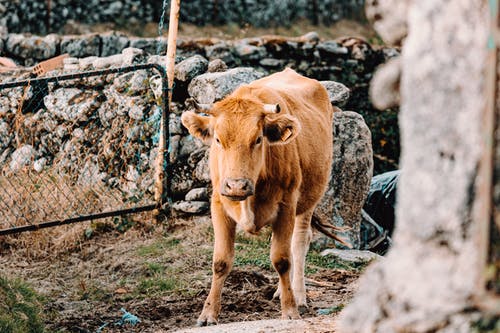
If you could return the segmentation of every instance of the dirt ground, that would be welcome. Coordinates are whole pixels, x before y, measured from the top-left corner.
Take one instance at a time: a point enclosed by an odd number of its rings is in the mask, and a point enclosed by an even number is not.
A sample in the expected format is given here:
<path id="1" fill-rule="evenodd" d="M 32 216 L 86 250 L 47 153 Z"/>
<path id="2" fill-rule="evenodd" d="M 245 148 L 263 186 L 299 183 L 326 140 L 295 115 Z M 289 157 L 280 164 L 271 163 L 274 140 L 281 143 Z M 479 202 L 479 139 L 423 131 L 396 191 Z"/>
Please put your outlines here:
<path id="1" fill-rule="evenodd" d="M 92 236 L 63 249 L 49 248 L 47 253 L 38 247 L 36 253 L 18 245 L 30 245 L 25 242 L 14 246 L 1 246 L 0 266 L 5 277 L 20 278 L 30 284 L 34 289 L 45 297 L 45 319 L 47 332 L 97 332 L 99 328 L 106 324 L 101 332 L 169 332 L 194 326 L 209 288 L 212 238 L 210 223 L 207 217 L 191 220 L 176 221 L 175 231 L 147 231 L 142 227 L 134 227 L 123 233 L 94 226 Z M 266 261 L 268 250 L 268 234 L 254 240 L 247 240 L 244 235 L 237 238 L 235 266 L 225 285 L 220 323 L 280 318 L 279 301 L 271 299 L 277 284 L 277 276 Z M 321 314 L 331 317 L 336 315 L 353 295 L 360 271 L 356 269 L 334 269 L 321 267 L 319 263 L 312 263 L 307 275 L 309 310 L 303 314 L 303 318 L 314 318 Z M 134 326 L 116 324 L 122 316 L 122 307 L 140 319 L 140 323 Z M 44 237 L 44 231 L 39 231 L 36 238 Z"/>

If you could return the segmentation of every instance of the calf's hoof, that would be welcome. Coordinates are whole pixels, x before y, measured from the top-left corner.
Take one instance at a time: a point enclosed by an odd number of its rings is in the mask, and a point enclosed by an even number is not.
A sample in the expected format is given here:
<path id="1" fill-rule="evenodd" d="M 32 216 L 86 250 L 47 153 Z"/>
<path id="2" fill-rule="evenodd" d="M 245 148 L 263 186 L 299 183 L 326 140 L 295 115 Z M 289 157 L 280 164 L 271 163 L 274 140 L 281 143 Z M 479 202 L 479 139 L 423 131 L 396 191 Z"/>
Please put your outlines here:
<path id="1" fill-rule="evenodd" d="M 292 320 L 301 319 L 301 317 L 298 310 L 295 308 L 296 309 L 291 309 L 286 311 L 282 311 L 282 319 L 287 320 Z"/>
<path id="2" fill-rule="evenodd" d="M 217 325 L 217 320 L 214 318 L 209 316 L 205 316 L 201 315 L 197 320 L 196 325 L 198 327 L 210 326 Z"/>
<path id="3" fill-rule="evenodd" d="M 301 314 L 299 315 L 303 315 L 309 312 L 309 308 L 308 306 L 304 304 L 305 305 L 299 305 L 298 308 L 298 312 Z"/>

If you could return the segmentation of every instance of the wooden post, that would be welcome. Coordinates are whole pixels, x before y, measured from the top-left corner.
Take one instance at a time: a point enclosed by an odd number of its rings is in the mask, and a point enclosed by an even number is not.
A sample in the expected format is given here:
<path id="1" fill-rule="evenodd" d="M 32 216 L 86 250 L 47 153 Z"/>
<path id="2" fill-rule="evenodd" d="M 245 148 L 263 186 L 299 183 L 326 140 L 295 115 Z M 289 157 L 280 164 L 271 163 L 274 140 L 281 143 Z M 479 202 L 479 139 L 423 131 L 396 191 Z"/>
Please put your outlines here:
<path id="1" fill-rule="evenodd" d="M 158 222 L 163 203 L 164 189 L 165 167 L 168 156 L 168 144 L 167 144 L 169 135 L 168 120 L 169 113 L 164 108 L 161 121 L 161 127 L 156 168 L 155 201 L 158 207 L 153 213 L 155 218 Z M 168 89 L 166 109 L 170 110 L 174 80 L 175 60 L 178 25 L 180 6 L 180 0 L 171 1 L 168 35 L 166 70 L 168 81 Z M 167 193 L 169 192 L 167 188 Z"/>

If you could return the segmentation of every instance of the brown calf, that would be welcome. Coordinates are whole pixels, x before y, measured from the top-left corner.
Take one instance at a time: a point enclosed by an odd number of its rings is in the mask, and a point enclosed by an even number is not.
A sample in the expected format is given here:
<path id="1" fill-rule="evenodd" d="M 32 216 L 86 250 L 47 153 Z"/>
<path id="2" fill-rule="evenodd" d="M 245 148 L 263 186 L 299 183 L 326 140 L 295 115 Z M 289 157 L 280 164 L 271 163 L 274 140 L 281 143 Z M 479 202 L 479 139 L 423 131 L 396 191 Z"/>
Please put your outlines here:
<path id="1" fill-rule="evenodd" d="M 298 306 L 306 306 L 304 275 L 305 258 L 312 235 L 311 220 L 315 208 L 326 189 L 332 161 L 332 126 L 333 110 L 326 90 L 319 82 L 302 76 L 290 69 L 282 71 L 239 88 L 226 98 L 210 106 L 201 106 L 209 117 L 186 111 L 182 116 L 182 122 L 192 135 L 210 143 L 210 169 L 213 188 L 211 211 L 215 237 L 213 260 L 213 276 L 211 289 L 197 323 L 201 326 L 216 323 L 220 312 L 222 286 L 232 267 L 234 255 L 234 243 L 236 224 L 253 235 L 266 225 L 272 226 L 271 262 L 279 275 L 279 284 L 277 294 L 281 299 L 282 319 L 299 319 Z"/>

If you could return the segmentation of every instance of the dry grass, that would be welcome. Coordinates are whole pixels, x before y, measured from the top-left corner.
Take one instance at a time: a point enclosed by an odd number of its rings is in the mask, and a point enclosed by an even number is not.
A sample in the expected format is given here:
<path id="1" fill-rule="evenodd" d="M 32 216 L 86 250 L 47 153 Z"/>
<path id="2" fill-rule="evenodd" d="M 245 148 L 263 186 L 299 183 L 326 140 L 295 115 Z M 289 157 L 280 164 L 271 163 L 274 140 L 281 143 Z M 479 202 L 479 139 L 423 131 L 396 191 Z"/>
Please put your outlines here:
<path id="1" fill-rule="evenodd" d="M 85 187 L 77 184 L 67 176 L 57 173 L 51 168 L 38 173 L 31 170 L 25 169 L 15 173 L 5 171 L 0 178 L 0 229 L 4 229 L 52 221 L 58 221 L 79 216 L 140 206 L 144 202 L 124 202 L 121 191 L 109 188 L 103 184 L 95 184 Z M 98 229 L 106 229 L 116 228 L 120 231 L 124 231 L 134 224 L 140 224 L 143 220 L 151 221 L 151 217 L 147 212 L 136 216 L 109 218 L 90 223 L 86 222 L 62 226 L 16 235 L 0 237 L 0 253 L 10 249 L 24 249 L 27 256 L 34 257 L 43 255 L 47 252 L 57 252 L 71 250 L 78 246 L 83 238 Z"/>

